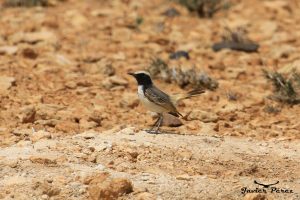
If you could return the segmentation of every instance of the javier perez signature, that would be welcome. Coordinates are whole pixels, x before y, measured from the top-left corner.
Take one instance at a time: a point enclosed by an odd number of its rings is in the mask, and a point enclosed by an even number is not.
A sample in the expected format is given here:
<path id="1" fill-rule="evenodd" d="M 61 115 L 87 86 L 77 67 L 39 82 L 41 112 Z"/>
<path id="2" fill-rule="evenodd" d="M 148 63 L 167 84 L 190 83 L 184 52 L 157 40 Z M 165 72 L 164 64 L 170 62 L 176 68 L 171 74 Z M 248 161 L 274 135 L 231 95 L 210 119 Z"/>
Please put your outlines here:
<path id="1" fill-rule="evenodd" d="M 285 193 L 293 193 L 293 190 L 284 188 L 280 188 L 273 185 L 277 185 L 279 182 L 278 180 L 276 183 L 267 184 L 259 183 L 258 181 L 254 180 L 254 183 L 260 186 L 263 186 L 263 188 L 256 187 L 255 189 L 246 187 L 241 188 L 241 192 L 242 194 L 253 193 Z"/>

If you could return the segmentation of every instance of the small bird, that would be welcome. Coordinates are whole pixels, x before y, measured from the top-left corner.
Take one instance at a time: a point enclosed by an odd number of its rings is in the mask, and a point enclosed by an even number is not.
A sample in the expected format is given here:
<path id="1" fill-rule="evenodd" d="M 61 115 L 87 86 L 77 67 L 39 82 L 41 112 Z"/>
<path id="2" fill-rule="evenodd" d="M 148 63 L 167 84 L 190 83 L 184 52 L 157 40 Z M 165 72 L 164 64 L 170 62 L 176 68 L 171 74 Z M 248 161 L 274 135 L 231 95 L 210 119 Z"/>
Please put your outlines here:
<path id="1" fill-rule="evenodd" d="M 147 133 L 158 133 L 161 124 L 163 119 L 163 113 L 168 113 L 176 117 L 184 117 L 178 111 L 176 107 L 177 103 L 181 100 L 200 95 L 200 94 L 206 92 L 202 89 L 196 89 L 184 94 L 169 95 L 162 91 L 153 84 L 151 77 L 149 73 L 145 71 L 139 71 L 132 73 L 127 73 L 132 76 L 137 80 L 138 86 L 138 96 L 143 105 L 150 111 L 158 113 L 159 117 L 153 126 Z M 156 128 L 153 132 L 153 130 L 156 126 Z"/>

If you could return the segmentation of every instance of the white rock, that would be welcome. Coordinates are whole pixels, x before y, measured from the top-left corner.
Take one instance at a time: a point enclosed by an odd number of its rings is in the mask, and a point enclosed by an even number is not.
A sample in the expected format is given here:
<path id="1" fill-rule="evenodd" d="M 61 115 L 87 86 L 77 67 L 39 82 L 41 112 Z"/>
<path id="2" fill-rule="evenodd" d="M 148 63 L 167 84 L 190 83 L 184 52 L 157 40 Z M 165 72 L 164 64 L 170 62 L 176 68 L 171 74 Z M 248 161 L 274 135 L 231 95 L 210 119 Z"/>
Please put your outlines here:
<path id="1" fill-rule="evenodd" d="M 0 76 L 0 92 L 4 92 L 11 88 L 11 87 L 15 82 L 16 81 L 14 77 L 4 76 Z"/>
<path id="2" fill-rule="evenodd" d="M 2 54 L 13 55 L 17 53 L 18 49 L 18 47 L 16 46 L 1 46 L 0 49 L 0 54 Z"/>

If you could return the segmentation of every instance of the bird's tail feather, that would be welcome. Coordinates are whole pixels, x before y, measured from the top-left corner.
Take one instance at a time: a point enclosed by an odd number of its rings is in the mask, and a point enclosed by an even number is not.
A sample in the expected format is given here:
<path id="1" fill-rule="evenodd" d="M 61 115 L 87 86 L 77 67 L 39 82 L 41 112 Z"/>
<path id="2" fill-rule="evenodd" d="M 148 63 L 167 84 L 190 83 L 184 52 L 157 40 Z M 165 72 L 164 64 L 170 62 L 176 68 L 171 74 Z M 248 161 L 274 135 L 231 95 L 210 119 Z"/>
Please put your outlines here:
<path id="1" fill-rule="evenodd" d="M 193 97 L 199 96 L 201 94 L 205 92 L 205 90 L 201 88 L 197 89 L 195 89 L 190 91 L 186 93 L 180 94 L 175 94 L 171 96 L 172 103 L 176 105 L 177 104 L 181 101 L 181 100 L 186 99 Z"/>

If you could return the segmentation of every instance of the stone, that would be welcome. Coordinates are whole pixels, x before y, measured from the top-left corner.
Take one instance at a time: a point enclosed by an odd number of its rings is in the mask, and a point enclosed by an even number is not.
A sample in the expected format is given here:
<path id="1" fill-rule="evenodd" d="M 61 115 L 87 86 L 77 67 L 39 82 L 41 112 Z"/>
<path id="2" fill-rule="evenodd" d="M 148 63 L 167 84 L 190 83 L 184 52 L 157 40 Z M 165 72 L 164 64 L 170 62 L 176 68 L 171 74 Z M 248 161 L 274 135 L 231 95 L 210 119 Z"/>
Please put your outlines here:
<path id="1" fill-rule="evenodd" d="M 33 123 L 36 124 L 45 126 L 54 127 L 59 123 L 59 120 L 55 119 L 51 119 L 47 120 L 37 120 Z"/>
<path id="2" fill-rule="evenodd" d="M 30 138 L 32 142 L 36 142 L 42 139 L 51 139 L 51 134 L 49 132 L 42 130 L 40 130 L 31 134 Z"/>
<path id="3" fill-rule="evenodd" d="M 33 123 L 35 121 L 35 117 L 36 111 L 34 106 L 30 105 L 28 106 L 24 106 L 26 107 L 21 108 L 21 111 L 19 117 L 22 123 Z"/>
<path id="4" fill-rule="evenodd" d="M 129 41 L 131 38 L 131 34 L 132 34 L 130 30 L 131 29 L 125 28 L 116 28 L 112 30 L 112 34 L 111 39 L 114 41 L 122 42 Z"/>
<path id="5" fill-rule="evenodd" d="M 30 147 L 32 144 L 32 142 L 27 140 L 21 140 L 15 145 L 18 147 L 22 147 L 22 148 L 26 147 Z"/>
<path id="6" fill-rule="evenodd" d="M 1 46 L 0 49 L 0 55 L 13 55 L 17 53 L 18 49 L 18 47 L 16 46 Z"/>
<path id="7" fill-rule="evenodd" d="M 23 138 L 27 137 L 31 135 L 32 131 L 31 129 L 19 129 L 17 128 L 13 130 L 12 133 L 13 134 L 16 136 Z"/>
<path id="8" fill-rule="evenodd" d="M 156 196 L 148 192 L 141 192 L 143 193 L 139 193 L 136 198 L 138 200 L 153 200 L 157 199 Z"/>
<path id="9" fill-rule="evenodd" d="M 41 197 L 41 199 L 46 200 L 50 199 L 48 198 L 50 197 L 46 194 L 43 194 Z"/>
<path id="10" fill-rule="evenodd" d="M 14 77 L 4 76 L 0 76 L 0 92 L 5 92 L 10 89 L 13 84 L 15 84 L 15 80 L 16 81 Z"/>
<path id="11" fill-rule="evenodd" d="M 100 173 L 99 173 L 95 175 L 89 175 L 84 178 L 83 183 L 87 185 L 88 185 L 93 181 L 95 182 L 92 184 L 96 184 L 96 182 L 103 182 L 111 175 L 107 172 L 102 172 Z"/>
<path id="12" fill-rule="evenodd" d="M 56 159 L 58 158 L 56 156 L 44 155 L 40 155 L 38 156 L 30 156 L 29 159 L 32 163 L 38 164 L 49 165 L 56 165 L 57 163 Z"/>
<path id="13" fill-rule="evenodd" d="M 51 119 L 57 119 L 57 117 L 56 113 L 66 107 L 63 106 L 54 104 L 40 104 L 36 106 L 36 119 L 48 120 Z"/>
<path id="14" fill-rule="evenodd" d="M 105 74 L 103 75 L 113 76 L 115 73 L 115 68 L 110 64 L 106 64 L 108 65 L 105 65 L 101 67 L 100 68 L 100 73 Z"/>
<path id="15" fill-rule="evenodd" d="M 16 168 L 18 165 L 18 159 L 7 159 L 7 161 L 6 159 L 4 163 L 7 167 L 8 166 L 12 168 Z"/>
<path id="16" fill-rule="evenodd" d="M 200 122 L 196 121 L 192 121 L 190 122 L 185 125 L 188 130 L 195 130 L 199 129 L 199 124 L 198 123 Z"/>
<path id="17" fill-rule="evenodd" d="M 280 45 L 280 49 L 279 47 L 275 48 L 272 49 L 271 54 L 274 59 L 286 58 L 290 56 L 292 53 L 296 52 L 296 48 L 290 45 Z"/>
<path id="18" fill-rule="evenodd" d="M 179 175 L 175 177 L 177 178 L 175 179 L 180 180 L 186 180 L 187 181 L 192 180 L 192 177 L 188 175 Z"/>
<path id="19" fill-rule="evenodd" d="M 15 34 L 9 39 L 14 43 L 21 43 L 21 42 L 33 44 L 40 42 L 46 42 L 50 44 L 56 44 L 58 40 L 57 39 L 56 35 L 52 32 L 48 31 L 41 31 L 39 32 L 31 32 L 27 33 L 21 32 Z"/>
<path id="20" fill-rule="evenodd" d="M 132 108 L 130 109 L 137 107 L 139 103 L 139 98 L 138 100 L 137 94 L 127 93 L 126 92 L 123 96 L 121 101 L 120 102 L 120 106 L 123 107 Z"/>
<path id="21" fill-rule="evenodd" d="M 187 120 L 199 120 L 206 123 L 211 122 L 217 122 L 218 120 L 218 116 L 215 114 L 214 113 L 200 110 L 194 110 L 187 116 Z"/>
<path id="22" fill-rule="evenodd" d="M 74 81 L 70 81 L 66 82 L 65 86 L 70 89 L 75 89 L 77 87 L 77 83 Z"/>
<path id="23" fill-rule="evenodd" d="M 300 60 L 296 60 L 291 63 L 288 63 L 283 66 L 279 69 L 278 68 L 278 72 L 284 74 L 289 75 L 293 73 L 293 72 L 300 73 Z"/>
<path id="24" fill-rule="evenodd" d="M 163 115 L 163 119 L 162 124 L 163 126 L 174 127 L 178 127 L 182 125 L 183 125 L 183 124 L 180 119 L 172 115 L 165 113 Z"/>
<path id="25" fill-rule="evenodd" d="M 61 131 L 67 133 L 73 133 L 77 132 L 79 128 L 79 124 L 71 121 L 60 121 L 55 125 L 55 129 L 59 131 Z"/>
<path id="26" fill-rule="evenodd" d="M 101 83 L 104 88 L 109 89 L 113 88 L 114 86 L 111 82 L 109 78 L 105 78 L 107 79 L 104 79 Z"/>
<path id="27" fill-rule="evenodd" d="M 126 58 L 126 57 L 125 53 L 121 52 L 117 52 L 119 53 L 116 53 L 112 55 L 112 59 L 117 60 L 125 60 Z"/>
<path id="28" fill-rule="evenodd" d="M 94 139 L 96 137 L 97 133 L 92 131 L 86 131 L 78 135 L 75 136 L 79 136 L 82 137 L 87 140 L 92 139 Z"/>
<path id="29" fill-rule="evenodd" d="M 89 121 L 85 119 L 81 119 L 79 125 L 80 129 L 90 129 L 94 128 L 98 126 L 98 123 L 97 123 L 93 121 Z"/>
<path id="30" fill-rule="evenodd" d="M 121 85 L 125 86 L 128 85 L 128 81 L 120 77 L 115 75 L 116 76 L 113 76 L 109 77 L 111 83 L 112 83 L 116 85 Z"/>
<path id="31" fill-rule="evenodd" d="M 200 132 L 202 133 L 200 134 L 206 134 L 211 135 L 216 134 L 215 128 L 216 130 L 216 124 L 214 123 L 202 123 L 200 127 L 201 128 Z"/>
<path id="32" fill-rule="evenodd" d="M 98 125 L 96 126 L 100 126 L 102 121 L 104 118 L 102 115 L 102 112 L 98 111 L 94 111 L 88 118 L 88 121 L 93 122 L 94 122 Z"/>
<path id="33" fill-rule="evenodd" d="M 108 173 L 103 172 L 99 174 L 87 181 L 89 184 L 88 190 L 90 197 L 90 199 L 95 200 L 100 200 L 105 199 L 109 200 L 112 199 L 116 199 L 122 195 L 132 193 L 133 189 L 132 183 L 128 180 L 123 178 L 111 178 Z"/>
<path id="34" fill-rule="evenodd" d="M 58 64 L 62 66 L 69 66 L 73 64 L 73 63 L 66 55 L 56 54 L 54 55 L 53 56 L 53 60 Z"/>
<path id="35" fill-rule="evenodd" d="M 66 16 L 68 17 L 71 24 L 73 26 L 76 28 L 82 28 L 84 25 L 88 23 L 88 19 L 82 14 L 81 15 L 80 11 L 76 10 L 70 10 L 66 12 Z"/>
<path id="36" fill-rule="evenodd" d="M 113 9 L 109 8 L 111 9 L 102 8 L 100 9 L 92 10 L 91 13 L 92 16 L 96 17 L 105 16 L 109 16 L 113 14 L 115 14 Z"/>
<path id="37" fill-rule="evenodd" d="M 102 83 L 103 87 L 107 88 L 105 89 L 110 89 L 117 86 L 126 86 L 128 85 L 128 81 L 116 75 L 109 77 L 103 80 Z"/>
<path id="38" fill-rule="evenodd" d="M 261 33 L 266 37 L 270 37 L 275 33 L 278 28 L 277 22 L 275 21 L 267 20 L 269 21 L 263 21 L 259 22 L 260 28 L 260 33 Z"/>
<path id="39" fill-rule="evenodd" d="M 268 196 L 264 194 L 257 194 L 253 193 L 255 194 L 246 194 L 244 198 L 242 199 L 245 200 L 272 200 L 273 198 L 266 197 Z"/>
<path id="40" fill-rule="evenodd" d="M 22 55 L 26 58 L 32 59 L 36 59 L 38 56 L 38 54 L 34 49 L 30 48 L 26 48 L 22 50 Z"/>
<path id="41" fill-rule="evenodd" d="M 46 181 L 42 183 L 41 186 L 40 186 L 43 193 L 43 194 L 48 196 L 49 197 L 56 196 L 56 195 L 60 194 L 61 190 L 60 188 L 56 187 L 50 183 L 49 183 Z"/>
<path id="42" fill-rule="evenodd" d="M 236 111 L 241 110 L 243 109 L 243 105 L 236 103 L 229 102 L 225 104 L 221 103 L 219 104 L 223 106 L 219 106 L 222 107 L 218 109 L 219 111 L 219 113 L 232 113 Z"/>

